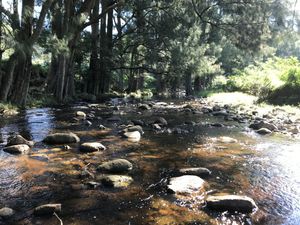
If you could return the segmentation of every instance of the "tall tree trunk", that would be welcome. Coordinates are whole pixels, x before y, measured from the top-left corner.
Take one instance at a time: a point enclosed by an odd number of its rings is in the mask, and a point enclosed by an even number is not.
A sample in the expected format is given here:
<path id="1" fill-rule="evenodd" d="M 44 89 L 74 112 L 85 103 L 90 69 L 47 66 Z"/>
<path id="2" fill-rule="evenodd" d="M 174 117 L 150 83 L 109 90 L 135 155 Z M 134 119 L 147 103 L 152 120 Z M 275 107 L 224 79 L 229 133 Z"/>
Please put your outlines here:
<path id="1" fill-rule="evenodd" d="M 0 91 L 0 101 L 6 102 L 9 99 L 7 99 L 9 91 L 13 81 L 13 77 L 16 64 L 16 56 L 14 53 L 9 59 L 7 63 L 6 70 L 4 75 L 2 78 L 1 86 Z"/>
<path id="2" fill-rule="evenodd" d="M 156 91 L 159 96 L 163 96 L 166 91 L 166 87 L 165 82 L 163 78 L 163 74 L 161 73 L 160 73 L 156 75 Z"/>
<path id="3" fill-rule="evenodd" d="M 97 95 L 99 91 L 100 78 L 99 77 L 99 60 L 98 56 L 99 36 L 99 22 L 97 22 L 91 25 L 91 52 L 89 69 L 89 73 L 87 81 L 87 92 L 90 93 Z M 99 12 L 99 8 L 100 0 L 96 0 L 95 3 L 92 14 L 91 15 L 91 20 L 95 19 L 98 16 Z"/>
<path id="4" fill-rule="evenodd" d="M 34 10 L 34 6 L 35 0 L 23 0 L 22 3 L 21 29 L 17 36 L 18 41 L 23 44 L 24 47 L 20 50 L 21 52 L 16 56 L 18 56 L 16 68 L 14 81 L 13 86 L 11 89 L 11 95 L 10 100 L 15 104 L 24 106 L 26 103 L 31 75 L 32 45 L 30 42 L 30 39 L 32 35 L 33 17 Z"/>
<path id="5" fill-rule="evenodd" d="M 3 75 L 4 75 L 3 70 L 2 54 L 3 54 L 2 44 L 3 40 L 3 35 L 2 31 L 3 25 L 3 16 L 1 11 L 0 13 L 0 89 L 1 87 L 1 83 Z M 2 2 L 2 0 L 0 0 L 0 6 L 3 7 Z"/>
<path id="6" fill-rule="evenodd" d="M 110 91 L 111 81 L 111 69 L 113 61 L 112 59 L 113 43 L 113 9 L 110 9 L 107 14 L 107 28 L 106 41 L 107 43 L 105 61 L 105 69 L 106 69 L 105 73 L 105 77 L 104 92 L 106 93 Z M 110 5 L 111 5 L 113 1 L 109 0 Z"/>
<path id="7" fill-rule="evenodd" d="M 106 66 L 106 61 L 107 43 L 107 35 L 106 31 L 107 25 L 106 21 L 107 19 L 106 13 L 101 20 L 100 31 L 100 64 L 99 62 L 100 68 L 100 77 L 99 94 L 101 94 L 105 92 L 105 85 L 107 75 L 106 74 L 107 71 Z M 102 12 L 103 14 L 106 10 L 107 6 L 107 0 L 102 0 L 101 3 L 102 8 Z"/>
<path id="8" fill-rule="evenodd" d="M 3 36 L 2 32 L 3 24 L 3 16 L 1 11 L 0 14 L 0 71 L 2 68 L 2 56 L 3 52 L 2 48 Z M 0 6 L 3 7 L 2 0 L 0 0 Z M 1 86 L 1 77 L 2 73 L 0 73 L 0 88 Z"/>
<path id="9" fill-rule="evenodd" d="M 185 86 L 186 96 L 189 96 L 193 94 L 192 83 L 192 75 L 190 70 L 187 70 L 185 73 Z"/>
<path id="10" fill-rule="evenodd" d="M 118 32 L 117 37 L 118 35 L 118 48 L 119 54 L 121 58 L 120 60 L 120 64 L 123 66 L 125 62 L 122 52 L 123 52 L 123 45 L 121 40 L 122 36 L 122 20 L 121 12 L 122 14 L 122 9 L 123 8 L 119 7 L 117 9 L 117 19 L 116 28 Z M 123 92 L 124 90 L 124 78 L 123 69 L 120 69 L 120 71 L 118 75 L 117 84 L 117 90 Z"/>
<path id="11" fill-rule="evenodd" d="M 134 69 L 130 69 L 130 71 L 128 81 L 128 85 L 127 92 L 129 93 L 138 91 L 137 90 L 137 78 L 135 76 L 135 71 Z M 133 68 L 135 63 L 135 60 L 136 56 L 135 56 L 137 53 L 137 49 L 134 45 L 131 55 L 130 66 L 130 68 Z"/>
<path id="12" fill-rule="evenodd" d="M 199 76 L 196 76 L 194 80 L 194 91 L 196 92 L 200 92 L 201 90 L 201 80 Z"/>
<path id="13" fill-rule="evenodd" d="M 171 84 L 171 96 L 172 98 L 176 98 L 178 97 L 177 95 L 178 81 L 178 76 L 176 76 L 172 79 Z"/>

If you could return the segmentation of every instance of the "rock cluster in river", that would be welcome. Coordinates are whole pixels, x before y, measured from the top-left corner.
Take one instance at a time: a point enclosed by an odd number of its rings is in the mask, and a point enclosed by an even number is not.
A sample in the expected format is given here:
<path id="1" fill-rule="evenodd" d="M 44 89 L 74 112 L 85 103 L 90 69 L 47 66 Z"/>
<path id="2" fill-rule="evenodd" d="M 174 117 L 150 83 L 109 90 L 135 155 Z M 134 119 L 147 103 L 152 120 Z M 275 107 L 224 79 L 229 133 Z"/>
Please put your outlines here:
<path id="1" fill-rule="evenodd" d="M 20 135 L 14 135 L 9 137 L 8 136 L 6 148 L 5 146 L 3 149 L 3 151 L 4 151 L 11 154 L 25 154 L 29 153 L 34 144 L 34 142 L 26 140 L 25 138 Z"/>

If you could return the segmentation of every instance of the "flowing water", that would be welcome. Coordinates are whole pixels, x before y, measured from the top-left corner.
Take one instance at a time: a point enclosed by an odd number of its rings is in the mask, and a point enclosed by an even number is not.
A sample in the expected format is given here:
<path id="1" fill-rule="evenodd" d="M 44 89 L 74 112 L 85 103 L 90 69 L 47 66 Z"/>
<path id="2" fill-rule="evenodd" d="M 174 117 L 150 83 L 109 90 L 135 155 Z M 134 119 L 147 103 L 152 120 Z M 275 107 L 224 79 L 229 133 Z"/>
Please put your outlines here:
<path id="1" fill-rule="evenodd" d="M 146 127 L 141 142 L 133 143 L 120 138 L 117 133 L 117 124 L 104 122 L 112 115 L 112 109 L 101 105 L 94 109 L 83 104 L 71 107 L 55 109 L 48 108 L 26 110 L 19 115 L 8 119 L 1 119 L 0 124 L 1 137 L 4 141 L 0 148 L 4 146 L 8 136 L 15 133 L 37 142 L 29 155 L 16 156 L 0 151 L 0 207 L 8 206 L 17 212 L 11 220 L 0 219 L 0 224 L 39 224 L 47 225 L 60 224 L 55 216 L 43 218 L 32 216 L 33 209 L 40 205 L 50 203 L 62 203 L 62 211 L 60 217 L 65 225 L 107 224 L 111 225 L 136 224 L 243 224 L 296 225 L 300 223 L 300 141 L 279 135 L 259 136 L 236 122 L 227 122 L 226 126 L 220 128 L 207 126 L 207 122 L 218 122 L 218 118 L 170 110 L 161 110 L 139 114 L 130 106 L 115 112 L 125 121 L 140 118 L 149 123 L 156 116 L 161 115 L 167 119 L 171 128 L 180 126 L 183 130 L 189 130 L 189 134 L 178 134 L 156 133 Z M 200 167 L 209 168 L 213 173 L 205 179 L 209 185 L 208 192 L 247 195 L 255 200 L 259 209 L 254 215 L 219 213 L 205 209 L 199 196 L 179 200 L 165 191 L 165 182 L 173 175 L 175 170 L 185 167 Z M 83 185 L 90 181 L 95 181 L 96 178 L 88 177 L 81 173 L 86 170 L 97 175 L 96 167 L 99 163 L 116 158 L 126 158 L 134 164 L 134 168 L 129 174 L 135 181 L 125 189 L 94 188 Z M 78 144 L 70 145 L 71 149 L 66 150 L 61 146 L 47 146 L 40 141 L 49 133 L 56 131 L 73 131 L 84 141 L 101 141 L 108 149 L 103 152 L 83 154 L 78 151 Z M 96 115 L 90 127 L 80 123 L 70 123 L 76 110 L 91 112 Z M 237 139 L 238 143 L 229 144 L 219 143 L 214 139 L 220 136 L 229 136 Z M 97 127 L 101 123 L 111 129 L 102 131 Z M 182 125 L 187 121 L 194 121 L 197 125 Z"/>

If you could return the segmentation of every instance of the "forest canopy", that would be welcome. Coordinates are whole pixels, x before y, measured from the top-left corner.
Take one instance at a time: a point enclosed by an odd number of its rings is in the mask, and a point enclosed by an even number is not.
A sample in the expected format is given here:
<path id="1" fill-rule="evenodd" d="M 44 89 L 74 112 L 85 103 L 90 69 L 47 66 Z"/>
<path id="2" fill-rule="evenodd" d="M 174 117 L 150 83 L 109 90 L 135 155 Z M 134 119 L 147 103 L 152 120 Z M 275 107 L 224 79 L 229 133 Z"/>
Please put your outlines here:
<path id="1" fill-rule="evenodd" d="M 177 97 L 182 91 L 186 96 L 193 95 L 210 88 L 229 90 L 240 90 L 272 99 L 292 86 L 295 94 L 300 87 L 300 70 L 299 66 L 300 50 L 300 18 L 298 12 L 297 1 L 269 0 L 186 0 L 164 0 L 45 0 L 0 0 L 0 60 L 1 64 L 0 79 L 0 101 L 25 106 L 29 102 L 46 96 L 58 102 L 65 102 L 76 98 L 99 99 L 106 95 L 142 92 L 163 96 Z"/>

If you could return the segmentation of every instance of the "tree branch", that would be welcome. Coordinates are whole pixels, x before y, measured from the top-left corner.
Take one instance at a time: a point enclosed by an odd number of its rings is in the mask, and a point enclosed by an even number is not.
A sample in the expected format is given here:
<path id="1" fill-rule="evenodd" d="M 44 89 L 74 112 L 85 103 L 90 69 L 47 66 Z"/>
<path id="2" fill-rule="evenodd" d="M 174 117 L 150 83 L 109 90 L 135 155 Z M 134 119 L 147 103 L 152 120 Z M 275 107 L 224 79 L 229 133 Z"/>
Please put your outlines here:
<path id="1" fill-rule="evenodd" d="M 34 30 L 30 40 L 32 44 L 36 41 L 40 34 L 42 30 L 45 18 L 47 13 L 54 1 L 55 0 L 45 0 L 47 1 L 43 4 L 40 15 L 38 19 L 37 24 L 35 30 Z"/>
<path id="2" fill-rule="evenodd" d="M 96 23 L 103 17 L 111 10 L 117 7 L 122 5 L 123 4 L 123 0 L 118 0 L 120 1 L 115 2 L 111 5 L 107 7 L 105 11 L 100 14 L 95 18 L 94 19 L 87 22 L 82 25 L 80 30 L 84 30 L 87 27 L 95 23 Z"/>

